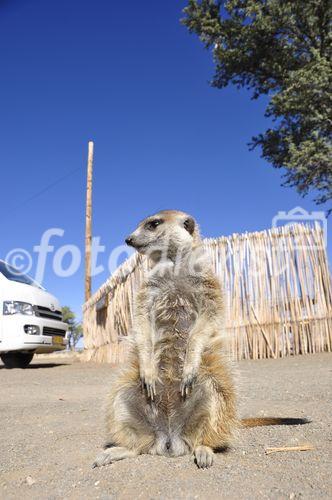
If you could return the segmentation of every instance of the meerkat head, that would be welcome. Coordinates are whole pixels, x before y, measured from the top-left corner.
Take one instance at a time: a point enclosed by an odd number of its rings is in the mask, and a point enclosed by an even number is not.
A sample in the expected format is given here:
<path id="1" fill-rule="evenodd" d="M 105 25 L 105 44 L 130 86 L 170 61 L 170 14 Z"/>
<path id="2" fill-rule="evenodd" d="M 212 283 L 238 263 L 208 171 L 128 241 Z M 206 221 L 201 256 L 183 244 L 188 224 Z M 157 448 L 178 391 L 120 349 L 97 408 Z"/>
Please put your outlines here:
<path id="1" fill-rule="evenodd" d="M 198 225 L 192 217 L 184 212 L 173 210 L 163 210 L 143 220 L 132 234 L 126 238 L 126 243 L 134 248 L 139 252 L 147 255 L 153 260 L 157 260 L 163 255 L 171 258 L 180 252 L 192 249 L 199 244 L 200 238 Z"/>

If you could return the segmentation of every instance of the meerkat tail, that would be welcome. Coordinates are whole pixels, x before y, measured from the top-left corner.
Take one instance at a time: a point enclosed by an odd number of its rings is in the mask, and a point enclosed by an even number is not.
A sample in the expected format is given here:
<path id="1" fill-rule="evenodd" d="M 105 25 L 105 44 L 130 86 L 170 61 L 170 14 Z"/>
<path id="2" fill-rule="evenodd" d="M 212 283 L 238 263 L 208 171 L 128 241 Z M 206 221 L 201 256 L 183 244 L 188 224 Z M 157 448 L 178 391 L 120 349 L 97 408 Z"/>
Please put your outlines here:
<path id="1" fill-rule="evenodd" d="M 263 417 L 258 417 L 256 418 L 245 418 L 241 419 L 242 428 L 243 427 L 247 428 L 252 427 L 264 426 L 283 425 L 302 425 L 307 424 L 311 422 L 308 418 L 295 418 Z"/>

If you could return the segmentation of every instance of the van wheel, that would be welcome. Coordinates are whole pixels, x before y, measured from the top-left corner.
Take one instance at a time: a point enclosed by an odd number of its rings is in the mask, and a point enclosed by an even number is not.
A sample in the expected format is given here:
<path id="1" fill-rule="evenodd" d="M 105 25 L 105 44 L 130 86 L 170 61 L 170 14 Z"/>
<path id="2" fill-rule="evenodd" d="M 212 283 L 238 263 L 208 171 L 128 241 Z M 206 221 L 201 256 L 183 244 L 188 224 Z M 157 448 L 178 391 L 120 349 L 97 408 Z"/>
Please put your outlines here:
<path id="1" fill-rule="evenodd" d="M 1 353 L 0 356 L 1 359 L 7 369 L 18 368 L 26 368 L 29 364 L 33 358 L 34 354 L 33 352 L 9 352 L 7 353 Z"/>

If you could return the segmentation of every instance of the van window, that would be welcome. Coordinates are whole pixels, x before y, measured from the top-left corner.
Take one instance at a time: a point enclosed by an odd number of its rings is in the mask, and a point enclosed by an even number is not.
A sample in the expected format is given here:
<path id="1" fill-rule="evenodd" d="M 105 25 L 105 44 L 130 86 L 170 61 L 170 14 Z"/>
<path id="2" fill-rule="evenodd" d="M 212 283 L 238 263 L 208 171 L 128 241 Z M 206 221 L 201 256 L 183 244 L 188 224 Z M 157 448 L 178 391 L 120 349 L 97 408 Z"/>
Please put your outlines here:
<path id="1" fill-rule="evenodd" d="M 2 261 L 0 261 L 0 273 L 4 275 L 8 280 L 34 286 L 39 287 L 38 285 L 32 278 L 16 269 L 12 266 Z"/>

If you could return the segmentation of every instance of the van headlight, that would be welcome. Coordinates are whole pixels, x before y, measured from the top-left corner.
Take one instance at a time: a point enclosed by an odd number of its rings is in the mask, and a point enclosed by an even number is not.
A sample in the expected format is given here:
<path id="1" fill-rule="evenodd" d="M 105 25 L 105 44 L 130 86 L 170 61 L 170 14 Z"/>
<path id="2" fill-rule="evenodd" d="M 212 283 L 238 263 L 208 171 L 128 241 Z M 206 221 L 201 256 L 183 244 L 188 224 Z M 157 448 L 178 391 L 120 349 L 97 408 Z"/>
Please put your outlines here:
<path id="1" fill-rule="evenodd" d="M 19 314 L 28 315 L 30 316 L 35 314 L 34 310 L 32 305 L 28 303 L 17 301 L 4 301 L 3 306 L 3 315 L 10 315 Z"/>

